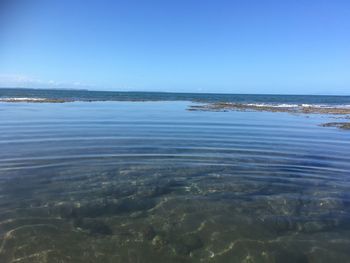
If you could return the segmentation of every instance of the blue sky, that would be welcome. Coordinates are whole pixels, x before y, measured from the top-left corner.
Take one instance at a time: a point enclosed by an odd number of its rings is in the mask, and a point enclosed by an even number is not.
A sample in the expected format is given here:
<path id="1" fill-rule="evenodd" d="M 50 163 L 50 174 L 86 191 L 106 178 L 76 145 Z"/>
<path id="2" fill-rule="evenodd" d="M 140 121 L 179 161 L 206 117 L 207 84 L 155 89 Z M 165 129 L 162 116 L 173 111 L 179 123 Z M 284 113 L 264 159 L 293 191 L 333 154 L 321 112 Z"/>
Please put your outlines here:
<path id="1" fill-rule="evenodd" d="M 9 6 L 1 6 L 0 82 L 0 86 L 16 86 L 46 88 L 86 88 L 98 90 L 133 90 L 201 92 L 240 93 L 321 94 L 350 94 L 350 0 L 264 0 L 210 0 L 178 0 L 174 1 L 154 0 L 97 1 L 69 0 L 52 1 L 36 0 L 21 1 L 13 0 Z"/>

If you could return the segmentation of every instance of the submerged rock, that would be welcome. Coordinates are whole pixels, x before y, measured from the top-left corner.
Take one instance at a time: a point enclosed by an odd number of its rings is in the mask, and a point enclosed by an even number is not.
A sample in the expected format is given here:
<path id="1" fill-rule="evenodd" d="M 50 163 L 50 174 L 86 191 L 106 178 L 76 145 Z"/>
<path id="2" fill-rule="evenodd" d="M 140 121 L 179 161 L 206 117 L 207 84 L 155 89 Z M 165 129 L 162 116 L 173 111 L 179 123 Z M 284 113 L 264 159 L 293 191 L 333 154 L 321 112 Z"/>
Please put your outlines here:
<path id="1" fill-rule="evenodd" d="M 113 211 L 116 213 L 125 213 L 129 212 L 142 211 L 147 210 L 153 208 L 156 204 L 156 202 L 152 199 L 124 199 L 126 200 L 122 200 L 119 202 L 114 206 L 113 207 Z"/>
<path id="2" fill-rule="evenodd" d="M 126 198 L 128 199 L 116 200 L 103 200 L 91 202 L 77 206 L 66 204 L 60 208 L 60 214 L 62 218 L 94 218 L 107 215 L 112 215 L 116 214 L 129 213 L 148 210 L 156 205 L 156 202 L 152 199 L 136 199 Z"/>
<path id="3" fill-rule="evenodd" d="M 308 263 L 309 261 L 306 255 L 302 253 L 295 252 L 284 250 L 280 249 L 282 250 L 276 251 L 273 254 L 274 262 L 279 263 L 279 262 L 288 263 Z"/>
<path id="4" fill-rule="evenodd" d="M 310 221 L 303 224 L 298 224 L 299 231 L 301 232 L 308 233 L 312 233 L 317 232 L 324 231 L 330 228 L 330 225 L 326 223 L 328 222 L 316 221 Z"/>
<path id="5" fill-rule="evenodd" d="M 200 249 L 204 245 L 202 241 L 198 235 L 196 234 L 186 234 L 175 242 L 174 247 L 175 252 L 180 255 L 188 255 L 193 251 L 197 249 Z"/>
<path id="6" fill-rule="evenodd" d="M 153 239 L 152 241 L 152 245 L 158 250 L 162 249 L 163 248 L 168 244 L 168 240 L 164 238 L 164 237 L 160 235 L 156 235 Z"/>
<path id="7" fill-rule="evenodd" d="M 81 229 L 89 231 L 90 234 L 97 235 L 109 235 L 113 234 L 113 232 L 111 228 L 104 222 L 102 220 L 92 219 L 78 219 L 74 221 L 74 226 L 77 227 L 81 228 Z"/>
<path id="8" fill-rule="evenodd" d="M 138 194 L 141 196 L 149 198 L 154 198 L 169 194 L 173 192 L 178 188 L 183 186 L 184 184 L 183 182 L 174 180 L 168 180 L 165 182 L 159 182 L 155 185 L 147 185 L 144 189 L 140 189 Z"/>
<path id="9" fill-rule="evenodd" d="M 331 123 L 325 123 L 320 125 L 323 127 L 334 127 L 342 129 L 350 130 L 350 123 L 348 122 L 329 122 Z"/>
<path id="10" fill-rule="evenodd" d="M 148 225 L 149 226 L 145 226 L 142 230 L 142 234 L 143 238 L 147 240 L 151 240 L 156 236 L 156 232 L 152 226 Z"/>
<path id="11" fill-rule="evenodd" d="M 295 230 L 297 228 L 296 219 L 292 217 L 286 216 L 271 216 L 273 217 L 264 218 L 264 226 L 265 226 L 271 231 L 277 233 L 281 233 Z"/>
<path id="12" fill-rule="evenodd" d="M 147 187 L 147 189 L 140 190 L 138 194 L 141 196 L 149 198 L 151 197 L 151 198 L 155 197 L 159 197 L 166 194 L 170 193 L 172 191 L 166 186 L 155 186 L 153 187 Z"/>
<path id="13" fill-rule="evenodd" d="M 295 216 L 299 214 L 300 209 L 302 205 L 302 202 L 298 198 L 289 196 L 281 195 L 273 195 L 275 196 L 268 197 L 267 200 L 267 204 L 272 213 L 276 215 L 287 216 Z"/>

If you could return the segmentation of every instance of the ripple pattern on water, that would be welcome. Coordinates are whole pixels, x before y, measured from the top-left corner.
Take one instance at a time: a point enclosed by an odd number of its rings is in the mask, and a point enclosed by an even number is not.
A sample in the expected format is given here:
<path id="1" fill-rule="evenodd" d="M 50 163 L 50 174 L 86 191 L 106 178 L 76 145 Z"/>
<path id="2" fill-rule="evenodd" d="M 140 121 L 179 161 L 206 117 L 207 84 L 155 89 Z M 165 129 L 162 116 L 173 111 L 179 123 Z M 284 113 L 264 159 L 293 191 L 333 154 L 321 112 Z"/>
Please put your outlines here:
<path id="1" fill-rule="evenodd" d="M 78 103 L 54 105 L 32 104 L 0 105 L 2 112 L 0 118 L 0 262 L 243 262 L 349 262 L 350 255 L 350 133 L 334 129 L 326 129 L 315 124 L 324 122 L 325 115 L 308 118 L 280 113 L 222 112 L 186 112 L 187 102 L 148 103 Z"/>

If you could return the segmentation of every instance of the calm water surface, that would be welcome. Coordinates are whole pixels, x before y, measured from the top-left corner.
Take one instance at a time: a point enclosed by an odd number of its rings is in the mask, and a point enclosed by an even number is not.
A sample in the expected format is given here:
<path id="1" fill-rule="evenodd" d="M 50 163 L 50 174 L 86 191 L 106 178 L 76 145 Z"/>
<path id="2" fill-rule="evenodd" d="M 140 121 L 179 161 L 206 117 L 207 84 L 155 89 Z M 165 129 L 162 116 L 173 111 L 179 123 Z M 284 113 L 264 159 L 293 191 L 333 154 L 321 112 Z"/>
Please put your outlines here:
<path id="1" fill-rule="evenodd" d="M 350 262 L 350 132 L 317 126 L 332 119 L 321 115 L 310 116 L 259 112 L 195 112 L 185 111 L 190 102 L 75 102 L 62 104 L 0 103 L 0 262 L 112 262 L 224 262 Z"/>

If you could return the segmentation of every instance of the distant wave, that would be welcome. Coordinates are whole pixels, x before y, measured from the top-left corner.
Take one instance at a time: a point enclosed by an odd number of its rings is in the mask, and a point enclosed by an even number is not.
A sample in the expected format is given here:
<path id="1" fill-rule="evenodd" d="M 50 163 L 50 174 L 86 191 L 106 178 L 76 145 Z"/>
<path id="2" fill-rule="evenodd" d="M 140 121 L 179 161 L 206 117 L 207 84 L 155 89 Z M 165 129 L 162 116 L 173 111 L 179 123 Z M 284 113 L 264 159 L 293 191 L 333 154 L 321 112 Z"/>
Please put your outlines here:
<path id="1" fill-rule="evenodd" d="M 239 96 L 239 95 L 230 97 L 215 95 L 200 95 L 205 97 L 199 99 L 192 94 L 185 95 L 171 94 L 167 95 L 161 94 L 124 93 L 121 95 L 91 96 L 94 94 L 87 93 L 82 96 L 76 96 L 76 94 L 57 94 L 50 90 L 49 94 L 45 93 L 37 94 L 0 94 L 0 102 L 16 102 L 39 103 L 58 103 L 79 101 L 84 102 L 122 101 L 140 101 L 184 101 L 196 103 L 210 103 L 215 106 L 224 106 L 230 108 L 253 108 L 257 110 L 267 108 L 279 110 L 286 109 L 286 110 L 316 108 L 322 109 L 325 108 L 337 108 L 350 109 L 350 101 L 346 99 L 336 101 L 332 100 L 328 101 L 329 97 L 325 97 L 324 101 L 320 101 L 317 97 L 308 96 L 306 100 L 304 96 L 298 99 L 292 96 L 277 97 L 264 95 L 264 102 L 260 102 L 262 95 L 252 96 L 254 95 Z M 290 102 L 286 102 L 282 100 L 290 100 Z"/>
<path id="2" fill-rule="evenodd" d="M 272 103 L 241 103 L 241 105 L 246 106 L 259 107 L 263 107 L 282 108 L 298 108 L 302 107 L 325 108 L 330 108 L 328 107 L 337 108 L 350 108 L 350 104 L 341 104 L 337 105 L 331 104 L 290 104 L 282 103 L 278 104 Z"/>
<path id="3" fill-rule="evenodd" d="M 73 101 L 71 100 L 60 99 L 46 98 L 26 97 L 7 97 L 5 98 L 0 98 L 0 102 L 27 102 L 48 103 L 59 103 Z"/>

